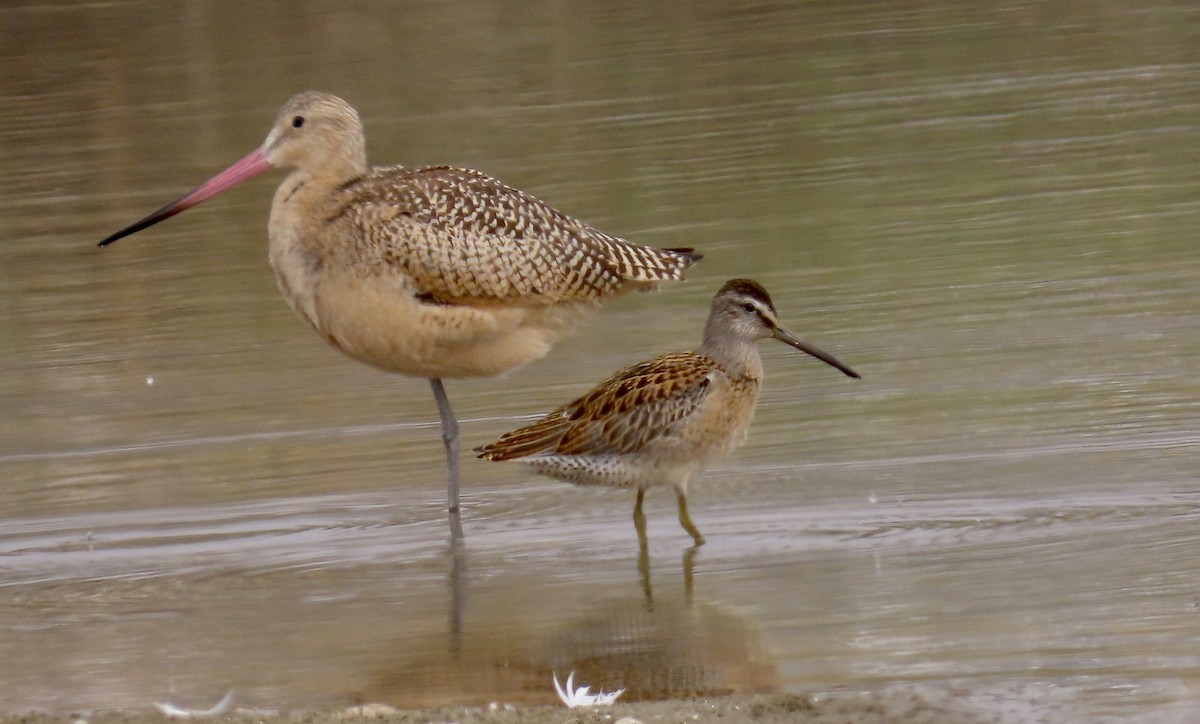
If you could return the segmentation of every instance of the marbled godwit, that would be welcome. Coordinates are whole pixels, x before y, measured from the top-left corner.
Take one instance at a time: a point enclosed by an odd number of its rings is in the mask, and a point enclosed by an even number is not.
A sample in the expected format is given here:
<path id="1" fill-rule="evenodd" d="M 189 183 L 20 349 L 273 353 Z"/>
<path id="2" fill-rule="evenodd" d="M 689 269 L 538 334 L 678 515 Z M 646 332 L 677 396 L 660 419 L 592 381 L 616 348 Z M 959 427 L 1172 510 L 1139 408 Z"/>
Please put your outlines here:
<path id="1" fill-rule="evenodd" d="M 458 427 L 441 379 L 494 376 L 544 356 L 554 342 L 601 302 L 631 290 L 650 290 L 660 281 L 682 279 L 684 270 L 701 257 L 690 249 L 656 249 L 605 234 L 481 173 L 463 168 L 368 167 L 359 113 L 342 99 L 325 93 L 305 92 L 290 99 L 280 110 L 262 146 L 184 196 L 100 242 L 101 247 L 170 217 L 276 166 L 292 169 L 274 195 L 268 227 L 270 261 L 287 304 L 328 342 L 348 356 L 387 371 L 428 378 L 438 406 L 447 458 L 449 519 L 453 539 L 462 537 L 458 500 Z"/>
<path id="2" fill-rule="evenodd" d="M 580 484 L 638 488 L 633 518 L 642 548 L 646 546 L 645 519 L 642 507 L 646 487 L 672 484 L 677 494 L 679 521 L 699 546 L 705 541 L 687 512 L 686 491 L 689 480 L 744 441 L 756 407 L 764 368 L 755 342 L 770 336 L 811 355 L 857 379 L 860 375 L 827 353 L 800 340 L 778 324 L 776 310 L 766 290 L 754 280 L 733 279 L 715 294 L 699 351 L 665 354 L 618 372 L 581 397 L 532 424 L 503 435 L 498 441 L 477 450 L 482 458 L 495 461 L 516 460 L 531 465 L 537 473 Z"/>

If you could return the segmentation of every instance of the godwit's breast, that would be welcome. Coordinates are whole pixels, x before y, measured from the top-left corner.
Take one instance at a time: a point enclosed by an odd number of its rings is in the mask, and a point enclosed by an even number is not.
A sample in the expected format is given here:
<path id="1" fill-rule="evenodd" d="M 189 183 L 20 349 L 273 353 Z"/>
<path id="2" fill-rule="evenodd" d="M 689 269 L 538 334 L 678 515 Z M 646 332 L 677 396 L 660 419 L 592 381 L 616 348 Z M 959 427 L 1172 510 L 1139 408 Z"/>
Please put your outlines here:
<path id="1" fill-rule="evenodd" d="M 484 285 L 500 283 L 488 262 L 463 253 L 454 239 L 412 211 L 413 202 L 397 202 L 402 184 L 371 195 L 354 186 L 321 190 L 317 181 L 297 173 L 288 178 L 277 192 L 270 219 L 270 258 L 280 289 L 291 307 L 330 343 L 353 358 L 388 371 L 424 377 L 467 377 L 496 375 L 544 356 L 555 341 L 600 303 L 603 295 L 554 298 L 528 290 L 502 297 L 486 296 Z M 477 296 L 462 296 L 472 282 Z"/>
<path id="2" fill-rule="evenodd" d="M 561 335 L 567 332 L 592 305 L 576 301 L 549 306 L 514 305 L 483 307 L 446 304 L 421 297 L 404 275 L 357 275 L 341 270 L 324 275 L 312 295 L 317 330 L 333 345 L 352 357 L 385 370 L 416 376 L 457 378 L 497 375 L 543 357 Z"/>

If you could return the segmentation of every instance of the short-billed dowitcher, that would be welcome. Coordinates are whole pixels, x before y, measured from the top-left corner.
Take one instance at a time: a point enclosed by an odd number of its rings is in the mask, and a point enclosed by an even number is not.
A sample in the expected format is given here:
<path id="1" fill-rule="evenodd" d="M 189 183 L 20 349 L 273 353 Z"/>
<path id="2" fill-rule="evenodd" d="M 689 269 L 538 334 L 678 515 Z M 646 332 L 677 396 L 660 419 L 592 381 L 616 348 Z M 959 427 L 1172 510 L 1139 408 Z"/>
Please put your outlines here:
<path id="1" fill-rule="evenodd" d="M 689 480 L 744 441 L 756 407 L 764 372 L 756 341 L 770 337 L 786 343 L 856 378 L 861 376 L 831 355 L 804 342 L 778 324 L 776 310 L 766 290 L 754 280 L 734 279 L 726 283 L 714 297 L 699 351 L 664 354 L 620 371 L 581 397 L 561 407 L 531 425 L 509 432 L 493 443 L 477 450 L 482 458 L 495 461 L 516 460 L 531 465 L 536 472 L 568 482 L 638 489 L 634 517 L 640 543 L 646 545 L 645 518 L 642 507 L 646 487 L 671 484 L 677 493 L 679 521 L 699 546 L 705 540 L 687 512 L 686 493 Z"/>
<path id="2" fill-rule="evenodd" d="M 287 304 L 329 343 L 351 357 L 381 369 L 430 379 L 440 416 L 448 466 L 448 507 L 452 538 L 462 537 L 458 498 L 458 427 L 441 379 L 498 375 L 544 356 L 554 342 L 602 302 L 632 290 L 649 290 L 662 280 L 677 280 L 701 256 L 690 249 L 657 249 L 610 236 L 480 172 L 459 168 L 368 167 L 359 113 L 342 99 L 325 93 L 305 92 L 288 100 L 261 147 L 185 195 L 100 242 L 101 247 L 179 213 L 275 166 L 292 169 L 275 193 L 268 226 L 270 261 Z"/>

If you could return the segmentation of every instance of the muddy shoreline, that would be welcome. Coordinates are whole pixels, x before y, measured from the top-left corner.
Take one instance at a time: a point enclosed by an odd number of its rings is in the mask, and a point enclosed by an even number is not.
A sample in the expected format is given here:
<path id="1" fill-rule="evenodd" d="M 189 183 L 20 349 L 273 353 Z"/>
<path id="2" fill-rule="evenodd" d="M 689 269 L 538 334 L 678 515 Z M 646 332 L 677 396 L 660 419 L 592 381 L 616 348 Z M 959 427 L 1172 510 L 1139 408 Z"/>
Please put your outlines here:
<path id="1" fill-rule="evenodd" d="M 1010 721 L 998 715 L 986 716 L 974 713 L 947 698 L 909 690 L 889 690 L 878 692 L 841 692 L 816 695 L 777 694 L 620 703 L 609 707 L 571 710 L 561 706 L 529 706 L 493 705 L 486 707 L 444 707 L 432 709 L 399 710 L 385 705 L 367 705 L 327 711 L 274 712 L 237 710 L 218 717 L 170 718 L 156 710 L 11 714 L 0 716 L 0 724 L 47 724 L 68 721 L 78 724 L 129 724 L 140 722 L 188 721 L 275 722 L 282 724 L 334 724 L 344 722 L 376 722 L 400 724 L 454 722 L 461 724 L 627 724 L 659 722 L 756 722 L 766 724 L 792 722 L 815 724 L 872 724 L 889 722 L 955 724 Z"/>

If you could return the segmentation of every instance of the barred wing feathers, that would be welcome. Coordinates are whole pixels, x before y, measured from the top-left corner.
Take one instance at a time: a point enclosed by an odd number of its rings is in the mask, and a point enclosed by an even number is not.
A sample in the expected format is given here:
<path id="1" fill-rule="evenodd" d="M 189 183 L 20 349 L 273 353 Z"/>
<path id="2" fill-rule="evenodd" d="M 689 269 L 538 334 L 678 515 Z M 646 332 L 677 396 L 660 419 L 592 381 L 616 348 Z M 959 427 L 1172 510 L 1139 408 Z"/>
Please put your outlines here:
<path id="1" fill-rule="evenodd" d="M 449 167 L 407 168 L 378 168 L 344 187 L 345 201 L 335 219 L 344 216 L 363 231 L 361 254 L 377 257 L 371 261 L 402 269 L 415 283 L 422 294 L 445 303 L 498 303 L 518 298 L 531 304 L 603 298 L 634 288 L 652 287 L 658 281 L 682 279 L 685 270 L 701 257 L 690 249 L 661 249 L 632 243 L 597 230 L 554 209 L 530 195 L 473 170 Z"/>
<path id="2" fill-rule="evenodd" d="M 719 369 L 714 361 L 695 352 L 667 354 L 632 366 L 607 379 L 582 397 L 552 412 L 537 422 L 503 435 L 498 441 L 479 449 L 480 457 L 490 460 L 509 460 L 539 455 L 607 455 L 636 453 L 664 437 L 669 437 L 699 411 L 708 393 L 712 373 Z"/>

